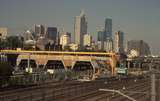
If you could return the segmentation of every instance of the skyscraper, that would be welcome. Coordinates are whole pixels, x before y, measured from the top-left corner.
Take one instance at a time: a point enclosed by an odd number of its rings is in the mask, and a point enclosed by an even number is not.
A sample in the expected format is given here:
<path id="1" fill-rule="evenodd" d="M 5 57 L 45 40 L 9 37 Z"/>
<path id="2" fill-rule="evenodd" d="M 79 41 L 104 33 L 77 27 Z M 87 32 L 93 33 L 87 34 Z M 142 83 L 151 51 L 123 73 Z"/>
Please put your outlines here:
<path id="1" fill-rule="evenodd" d="M 54 42 L 54 44 L 57 43 L 57 39 L 58 35 L 57 36 L 58 32 L 57 34 L 57 28 L 55 27 L 48 27 L 47 30 L 46 35 L 48 39 Z"/>
<path id="2" fill-rule="evenodd" d="M 115 52 L 118 53 L 123 53 L 124 51 L 124 33 L 121 31 L 117 31 L 115 34 Z"/>
<path id="3" fill-rule="evenodd" d="M 45 32 L 45 27 L 42 25 L 35 25 L 35 34 L 37 38 L 41 36 L 43 36 L 44 38 Z"/>
<path id="4" fill-rule="evenodd" d="M 112 52 L 113 50 L 113 40 L 109 38 L 109 39 L 106 40 L 104 44 L 104 48 L 106 51 L 107 52 Z"/>
<path id="5" fill-rule="evenodd" d="M 105 26 L 104 33 L 105 31 L 104 37 L 105 42 L 108 38 L 111 39 L 112 39 L 112 19 L 108 18 L 106 18 L 105 21 Z"/>
<path id="6" fill-rule="evenodd" d="M 79 45 L 81 49 L 83 46 L 83 38 L 84 34 L 87 34 L 87 24 L 86 17 L 83 10 L 82 9 L 80 16 L 76 16 L 75 19 L 74 29 L 75 39 L 74 38 L 75 43 Z"/>
<path id="7" fill-rule="evenodd" d="M 103 30 L 99 30 L 97 34 L 98 34 L 98 38 L 97 36 L 98 40 L 97 38 L 98 44 L 98 50 L 102 50 L 100 51 L 104 50 L 104 31 Z"/>

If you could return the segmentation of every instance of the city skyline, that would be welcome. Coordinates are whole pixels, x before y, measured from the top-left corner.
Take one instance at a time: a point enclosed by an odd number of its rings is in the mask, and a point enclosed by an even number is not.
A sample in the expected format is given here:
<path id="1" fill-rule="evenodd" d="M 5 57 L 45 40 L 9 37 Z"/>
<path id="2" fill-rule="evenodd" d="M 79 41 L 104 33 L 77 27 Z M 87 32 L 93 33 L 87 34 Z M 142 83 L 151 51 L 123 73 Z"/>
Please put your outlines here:
<path id="1" fill-rule="evenodd" d="M 0 22 L 0 26 L 8 27 L 9 33 L 19 34 L 23 32 L 27 29 L 33 27 L 34 24 L 43 24 L 49 26 L 60 27 L 63 25 L 66 32 L 72 32 L 72 36 L 73 35 L 74 29 L 74 16 L 78 15 L 81 9 L 84 8 L 86 13 L 88 25 L 88 32 L 92 34 L 95 40 L 97 36 L 96 27 L 100 25 L 104 26 L 104 22 L 107 17 L 111 18 L 113 22 L 113 30 L 112 34 L 118 30 L 122 30 L 125 34 L 127 38 L 127 40 L 137 39 L 144 40 L 150 45 L 153 52 L 158 54 L 160 50 L 160 47 L 156 47 L 159 45 L 159 30 L 160 22 L 158 18 L 160 17 L 160 6 L 159 8 L 160 1 L 156 0 L 133 0 L 135 1 L 127 0 L 123 0 L 119 1 L 113 0 L 105 0 L 99 1 L 94 0 L 91 2 L 88 0 L 75 1 L 73 0 L 66 1 L 62 0 L 44 0 L 46 1 L 40 0 L 36 0 L 34 1 L 30 0 L 24 1 L 26 0 L 16 0 L 12 1 L 6 0 L 1 0 L 0 9 L 1 15 Z"/>

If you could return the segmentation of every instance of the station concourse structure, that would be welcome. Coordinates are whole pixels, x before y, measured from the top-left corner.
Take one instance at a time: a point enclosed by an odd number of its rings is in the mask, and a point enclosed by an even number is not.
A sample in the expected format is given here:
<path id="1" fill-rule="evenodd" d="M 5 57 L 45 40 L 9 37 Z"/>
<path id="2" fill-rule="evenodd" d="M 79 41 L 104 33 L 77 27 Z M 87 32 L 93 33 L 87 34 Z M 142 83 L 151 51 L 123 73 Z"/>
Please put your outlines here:
<path id="1" fill-rule="evenodd" d="M 74 52 L 58 51 L 37 51 L 21 50 L 0 50 L 1 55 L 2 54 L 9 55 L 17 55 L 17 59 L 27 58 L 34 59 L 38 62 L 37 63 L 41 64 L 45 64 L 47 61 L 48 60 L 52 60 L 50 59 L 57 60 L 62 60 L 64 62 L 65 66 L 65 68 L 72 68 L 73 62 L 78 61 L 102 61 L 106 63 L 108 65 L 109 65 L 112 76 L 116 75 L 116 70 L 115 70 L 118 59 L 117 61 L 117 57 L 115 53 L 99 52 Z"/>

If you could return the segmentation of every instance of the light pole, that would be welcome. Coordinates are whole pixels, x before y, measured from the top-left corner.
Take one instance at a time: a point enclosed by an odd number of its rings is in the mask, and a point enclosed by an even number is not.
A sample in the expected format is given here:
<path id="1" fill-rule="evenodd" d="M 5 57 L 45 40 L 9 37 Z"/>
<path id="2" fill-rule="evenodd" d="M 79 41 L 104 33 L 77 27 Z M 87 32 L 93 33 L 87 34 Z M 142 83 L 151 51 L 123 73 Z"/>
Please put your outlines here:
<path id="1" fill-rule="evenodd" d="M 151 78 L 151 101 L 156 101 L 156 86 L 155 81 L 156 83 L 155 79 L 155 75 L 156 74 L 152 73 Z"/>
<path id="2" fill-rule="evenodd" d="M 152 64 L 153 60 L 152 58 L 150 65 L 149 70 L 151 73 L 151 101 L 156 101 L 156 86 L 155 81 L 156 83 L 155 78 L 155 74 L 152 68 Z"/>

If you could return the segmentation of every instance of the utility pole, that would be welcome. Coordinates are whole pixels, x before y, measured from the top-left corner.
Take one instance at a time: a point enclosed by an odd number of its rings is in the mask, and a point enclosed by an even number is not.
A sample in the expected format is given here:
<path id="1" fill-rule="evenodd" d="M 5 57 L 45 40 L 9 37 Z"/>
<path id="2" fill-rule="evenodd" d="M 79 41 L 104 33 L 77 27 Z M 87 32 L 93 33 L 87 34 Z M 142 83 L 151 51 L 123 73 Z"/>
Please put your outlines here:
<path id="1" fill-rule="evenodd" d="M 28 66 L 27 66 L 29 70 L 30 66 L 30 53 L 28 56 Z"/>
<path id="2" fill-rule="evenodd" d="M 153 61 L 152 59 L 149 67 L 149 71 L 151 72 L 151 101 L 156 101 L 156 83 L 155 85 L 156 80 L 155 79 L 156 77 L 152 67 L 152 63 Z"/>
<path id="3" fill-rule="evenodd" d="M 155 74 L 153 72 L 151 75 L 151 101 L 156 101 L 156 86 L 155 82 L 156 82 L 155 78 Z"/>
<path id="4" fill-rule="evenodd" d="M 30 73 L 31 72 L 30 61 L 30 54 L 28 54 L 28 71 L 26 71 Z"/>

